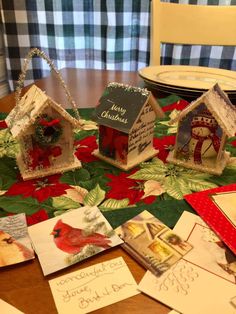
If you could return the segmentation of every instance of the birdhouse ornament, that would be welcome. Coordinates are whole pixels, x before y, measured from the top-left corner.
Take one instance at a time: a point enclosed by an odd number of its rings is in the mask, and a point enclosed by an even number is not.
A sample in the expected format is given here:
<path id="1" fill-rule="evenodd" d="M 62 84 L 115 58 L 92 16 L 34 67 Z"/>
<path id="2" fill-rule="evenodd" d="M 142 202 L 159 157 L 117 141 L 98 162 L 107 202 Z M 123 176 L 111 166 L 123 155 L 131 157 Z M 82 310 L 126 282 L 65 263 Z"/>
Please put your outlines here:
<path id="1" fill-rule="evenodd" d="M 6 122 L 13 137 L 18 140 L 20 148 L 18 155 L 16 157 L 18 167 L 24 180 L 47 176 L 81 167 L 81 163 L 74 155 L 74 150 L 73 145 L 74 141 L 73 130 L 80 127 L 79 116 L 76 106 L 60 74 L 55 68 L 51 61 L 43 52 L 36 48 L 33 48 L 26 57 L 21 75 L 20 75 L 16 92 L 16 106 L 7 117 Z M 26 73 L 29 61 L 35 54 L 45 59 L 55 73 L 66 93 L 67 97 L 71 104 L 75 112 L 76 118 L 71 115 L 35 85 L 32 85 L 22 98 L 20 96 Z"/>
<path id="2" fill-rule="evenodd" d="M 115 166 L 124 170 L 128 170 L 142 162 L 156 155 L 157 153 L 153 146 L 154 127 L 156 119 L 164 117 L 164 113 L 151 92 L 146 89 L 116 82 L 112 82 L 107 85 L 104 91 L 95 110 L 95 114 L 94 118 L 99 126 L 99 149 L 93 153 L 99 158 Z"/>
<path id="3" fill-rule="evenodd" d="M 178 128 L 174 150 L 170 152 L 167 158 L 167 161 L 190 168 L 219 175 L 221 174 L 229 159 L 230 153 L 225 150 L 226 141 L 229 137 L 233 137 L 236 132 L 236 109 L 227 96 L 217 83 L 209 90 L 196 100 L 192 102 L 173 120 L 170 123 L 178 122 Z"/>

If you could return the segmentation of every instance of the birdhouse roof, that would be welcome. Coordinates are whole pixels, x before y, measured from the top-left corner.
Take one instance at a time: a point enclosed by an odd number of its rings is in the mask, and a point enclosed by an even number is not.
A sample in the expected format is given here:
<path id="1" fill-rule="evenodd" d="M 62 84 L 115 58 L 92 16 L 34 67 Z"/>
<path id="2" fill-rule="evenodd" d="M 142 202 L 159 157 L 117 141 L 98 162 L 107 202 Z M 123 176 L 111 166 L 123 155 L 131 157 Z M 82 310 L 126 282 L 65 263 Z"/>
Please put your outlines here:
<path id="1" fill-rule="evenodd" d="M 32 86 L 24 95 L 19 102 L 15 107 L 9 114 L 6 120 L 6 122 L 13 136 L 13 137 L 17 138 L 23 135 L 26 130 L 35 122 L 37 118 L 44 110 L 48 106 L 52 107 L 75 127 L 79 127 L 79 122 L 74 118 L 64 109 L 43 92 L 42 90 L 35 85 Z"/>
<path id="2" fill-rule="evenodd" d="M 194 101 L 189 104 L 177 117 L 169 123 L 174 123 L 182 120 L 182 118 L 201 104 L 204 103 L 221 128 L 225 132 L 228 137 L 233 137 L 236 132 L 236 108 L 231 102 L 226 94 L 220 87 L 217 83 L 211 89 L 206 92 L 200 97 Z"/>
<path id="3" fill-rule="evenodd" d="M 136 120 L 144 105 L 148 102 L 155 112 L 157 117 L 163 117 L 164 115 L 163 111 L 154 98 L 151 92 L 144 88 L 136 87 L 120 83 L 113 82 L 109 83 L 99 101 L 98 105 L 95 109 L 95 113 L 94 118 L 98 124 L 113 128 L 121 131 L 128 134 Z"/>

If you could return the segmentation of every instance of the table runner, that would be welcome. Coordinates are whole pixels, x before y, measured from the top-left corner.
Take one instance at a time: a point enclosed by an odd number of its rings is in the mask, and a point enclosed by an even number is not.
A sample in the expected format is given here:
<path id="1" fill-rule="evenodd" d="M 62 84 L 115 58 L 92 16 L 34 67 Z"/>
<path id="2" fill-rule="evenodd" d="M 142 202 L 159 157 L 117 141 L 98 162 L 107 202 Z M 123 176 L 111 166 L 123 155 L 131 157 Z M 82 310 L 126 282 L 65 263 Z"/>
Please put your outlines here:
<path id="1" fill-rule="evenodd" d="M 235 183 L 236 173 L 236 142 L 235 138 L 230 139 L 227 144 L 226 149 L 231 151 L 231 159 L 221 176 L 217 176 L 199 172 L 166 163 L 167 154 L 173 147 L 175 141 L 176 125 L 168 127 L 168 121 L 175 116 L 189 103 L 175 95 L 171 95 L 158 101 L 166 115 L 164 119 L 157 120 L 155 128 L 154 146 L 157 150 L 157 155 L 151 160 L 142 164 L 137 167 L 126 172 L 95 158 L 92 153 L 97 147 L 97 126 L 91 119 L 92 109 L 81 109 L 80 113 L 85 122 L 85 129 L 75 133 L 75 155 L 82 161 L 82 168 L 61 174 L 55 175 L 45 178 L 25 181 L 21 179 L 19 171 L 15 162 L 14 155 L 18 145 L 11 137 L 4 121 L 5 115 L 0 114 L 0 172 L 0 216 L 4 216 L 19 213 L 26 213 L 28 226 L 54 216 L 84 205 L 97 205 L 114 228 L 146 209 L 170 227 L 173 227 L 184 210 L 194 211 L 183 198 L 184 194 L 224 185 Z"/>

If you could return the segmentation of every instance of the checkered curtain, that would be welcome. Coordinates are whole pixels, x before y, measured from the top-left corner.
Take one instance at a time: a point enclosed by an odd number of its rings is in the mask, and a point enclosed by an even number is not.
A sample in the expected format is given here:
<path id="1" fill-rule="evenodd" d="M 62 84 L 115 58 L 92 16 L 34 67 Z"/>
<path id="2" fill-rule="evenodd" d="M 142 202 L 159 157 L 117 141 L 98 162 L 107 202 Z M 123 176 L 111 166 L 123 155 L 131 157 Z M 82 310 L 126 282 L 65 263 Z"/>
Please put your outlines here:
<path id="1" fill-rule="evenodd" d="M 175 45 L 167 44 L 162 46 L 162 64 L 186 65 L 197 66 L 202 66 L 232 70 L 236 70 L 236 46 L 219 46 L 181 45 Z M 214 5 L 236 5 L 236 0 L 163 0 L 161 1 L 169 2 L 187 4 Z"/>
<path id="2" fill-rule="evenodd" d="M 149 23 L 150 11 L 150 0 L 0 0 L 2 7 L 1 12 L 2 14 L 8 78 L 12 90 L 18 78 L 25 57 L 31 47 L 37 47 L 42 50 L 51 58 L 58 69 L 65 67 L 125 70 L 134 71 L 149 64 L 149 43 L 150 27 Z M 179 45 L 169 45 L 163 45 L 162 54 L 162 64 L 173 64 L 198 65 L 236 70 L 236 54 L 235 47 L 219 47 Z M 33 80 L 49 74 L 49 69 L 46 63 L 42 59 L 35 57 L 30 65 L 25 84 L 29 83 Z M 182 3 L 217 4 L 236 5 L 236 0 L 178 0 Z M 174 0 L 164 0 L 178 2 Z"/>
<path id="3" fill-rule="evenodd" d="M 42 50 L 51 58 L 58 70 L 65 67 L 121 70 L 134 71 L 148 64 L 149 60 L 148 46 L 149 42 L 149 1 L 145 0 L 2 0 L 2 12 L 4 25 L 8 75 L 11 88 L 17 80 L 24 58 L 30 47 L 37 47 Z M 46 62 L 35 57 L 27 74 L 27 84 L 29 80 L 39 78 L 50 73 Z"/>

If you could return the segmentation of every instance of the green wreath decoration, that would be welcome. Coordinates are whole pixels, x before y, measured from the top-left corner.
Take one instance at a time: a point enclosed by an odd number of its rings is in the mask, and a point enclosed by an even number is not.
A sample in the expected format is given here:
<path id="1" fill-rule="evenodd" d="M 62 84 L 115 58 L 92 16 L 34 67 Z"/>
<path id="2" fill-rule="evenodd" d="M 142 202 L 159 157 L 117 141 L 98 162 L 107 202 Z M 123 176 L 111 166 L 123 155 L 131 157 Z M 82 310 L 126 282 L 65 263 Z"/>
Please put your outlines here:
<path id="1" fill-rule="evenodd" d="M 34 137 L 36 142 L 42 145 L 49 145 L 54 144 L 58 141 L 62 134 L 63 130 L 59 120 L 58 119 L 54 119 L 49 116 L 45 114 L 39 117 L 38 117 L 35 123 L 35 132 Z"/>

